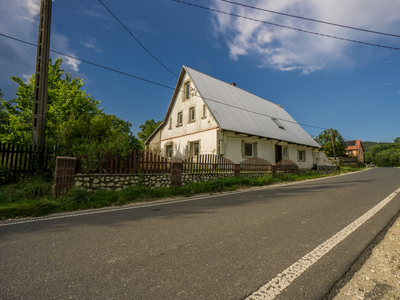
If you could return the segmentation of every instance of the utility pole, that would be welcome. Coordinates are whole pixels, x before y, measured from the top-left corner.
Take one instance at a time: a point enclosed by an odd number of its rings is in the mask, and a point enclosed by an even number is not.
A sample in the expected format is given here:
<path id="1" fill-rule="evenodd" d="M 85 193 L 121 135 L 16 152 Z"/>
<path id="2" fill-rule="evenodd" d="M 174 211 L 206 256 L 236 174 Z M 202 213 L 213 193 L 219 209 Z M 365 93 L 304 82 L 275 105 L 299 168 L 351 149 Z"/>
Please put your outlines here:
<path id="1" fill-rule="evenodd" d="M 332 132 L 332 128 L 330 126 L 331 140 L 333 149 L 334 157 L 335 164 L 337 165 L 335 150 L 334 141 Z"/>
<path id="2" fill-rule="evenodd" d="M 49 61 L 50 39 L 51 16 L 52 0 L 41 0 L 39 24 L 39 28 L 37 50 L 34 96 L 33 109 L 32 132 L 32 141 L 34 146 L 43 147 L 45 144 L 46 116 L 47 106 L 47 94 L 48 72 Z"/>

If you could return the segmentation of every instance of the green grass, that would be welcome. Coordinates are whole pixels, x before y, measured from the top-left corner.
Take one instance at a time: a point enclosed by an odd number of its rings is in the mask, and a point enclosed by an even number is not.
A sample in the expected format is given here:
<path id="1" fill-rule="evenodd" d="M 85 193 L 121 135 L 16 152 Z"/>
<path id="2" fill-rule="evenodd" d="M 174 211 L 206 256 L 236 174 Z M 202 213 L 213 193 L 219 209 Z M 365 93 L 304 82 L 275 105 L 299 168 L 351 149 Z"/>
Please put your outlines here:
<path id="1" fill-rule="evenodd" d="M 276 183 L 283 183 L 323 177 L 354 171 L 359 169 L 345 167 L 334 173 L 327 174 L 311 171 L 298 174 L 286 174 L 273 177 L 269 174 L 258 178 L 250 178 L 242 176 L 226 178 L 198 183 L 191 182 L 184 186 L 180 187 L 162 187 L 158 189 L 153 189 L 141 186 L 127 188 L 117 192 L 116 191 L 98 190 L 95 192 L 88 192 L 79 188 L 72 188 L 61 196 L 57 198 L 52 196 L 52 182 L 50 182 L 43 177 L 30 178 L 26 178 L 17 183 L 6 185 L 0 187 L 0 220 L 4 220 L 10 218 L 43 216 L 51 213 L 66 212 L 91 208 L 97 208 L 114 205 L 122 205 L 126 203 L 133 202 L 151 201 L 157 199 L 181 196 L 187 197 L 201 193 L 215 193 L 229 191 L 256 186 L 264 186 Z"/>

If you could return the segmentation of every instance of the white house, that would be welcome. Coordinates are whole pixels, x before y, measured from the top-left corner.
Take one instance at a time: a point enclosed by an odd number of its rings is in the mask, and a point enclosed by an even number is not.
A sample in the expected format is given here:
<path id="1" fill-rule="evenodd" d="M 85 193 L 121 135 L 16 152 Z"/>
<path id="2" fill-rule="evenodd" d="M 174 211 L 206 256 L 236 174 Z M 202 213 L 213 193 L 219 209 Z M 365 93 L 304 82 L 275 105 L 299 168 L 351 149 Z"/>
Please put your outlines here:
<path id="1" fill-rule="evenodd" d="M 265 159 L 273 164 L 286 159 L 292 160 L 302 169 L 311 169 L 313 162 L 312 152 L 314 148 L 320 147 L 284 109 L 280 105 L 270 102 L 237 87 L 234 83 L 230 84 L 219 80 L 190 68 L 183 66 L 165 117 L 163 122 L 155 131 L 146 142 L 146 146 L 150 151 L 163 154 L 169 158 L 180 159 L 201 154 L 213 154 L 223 156 L 237 163 L 249 158 L 257 157 Z"/>

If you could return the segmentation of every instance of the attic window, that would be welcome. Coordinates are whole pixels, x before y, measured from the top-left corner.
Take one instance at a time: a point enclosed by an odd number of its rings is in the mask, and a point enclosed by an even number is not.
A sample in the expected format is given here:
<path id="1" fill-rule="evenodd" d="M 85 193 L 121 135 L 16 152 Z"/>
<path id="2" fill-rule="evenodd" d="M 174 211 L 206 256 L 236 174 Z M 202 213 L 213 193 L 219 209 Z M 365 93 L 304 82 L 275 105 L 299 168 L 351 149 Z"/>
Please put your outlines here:
<path id="1" fill-rule="evenodd" d="M 284 129 L 285 129 L 283 125 L 279 122 L 279 120 L 275 118 L 271 118 L 279 128 Z"/>
<path id="2" fill-rule="evenodd" d="M 186 100 L 190 99 L 190 82 L 186 82 L 184 85 L 184 100 Z"/>

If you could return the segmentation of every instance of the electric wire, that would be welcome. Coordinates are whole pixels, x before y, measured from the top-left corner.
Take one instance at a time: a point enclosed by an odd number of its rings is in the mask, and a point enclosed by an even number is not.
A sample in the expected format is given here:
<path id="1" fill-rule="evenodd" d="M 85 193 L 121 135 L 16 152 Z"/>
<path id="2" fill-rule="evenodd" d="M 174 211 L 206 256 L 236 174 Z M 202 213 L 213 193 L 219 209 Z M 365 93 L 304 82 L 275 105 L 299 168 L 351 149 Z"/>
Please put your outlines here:
<path id="1" fill-rule="evenodd" d="M 361 44 L 378 47 L 390 49 L 395 50 L 400 50 L 400 48 L 382 45 L 372 43 L 364 42 L 346 38 L 339 37 L 331 35 L 320 33 L 315 32 L 301 29 L 280 24 L 265 21 L 240 15 L 219 10 L 212 8 L 206 7 L 191 3 L 186 2 L 179 0 L 172 0 L 172 1 L 187 5 L 212 11 L 223 14 L 241 18 L 261 23 L 270 25 L 289 29 L 310 34 L 321 36 L 329 38 L 335 39 Z"/>
<path id="2" fill-rule="evenodd" d="M 51 52 L 83 62 L 101 68 L 123 75 L 130 77 L 156 85 L 173 90 L 174 92 L 179 91 L 186 94 L 186 91 L 150 80 L 137 76 L 124 72 L 108 67 L 95 63 L 70 55 L 54 50 L 50 49 Z M 230 104 L 219 101 L 215 99 L 202 96 L 202 98 L 207 100 L 221 104 L 227 106 L 243 110 L 252 113 L 272 118 L 286 122 L 314 128 L 323 129 L 329 129 L 326 127 L 321 127 L 297 122 L 276 117 L 245 108 Z M 0 33 L 0 36 L 2 36 L 22 43 L 37 47 L 36 44 L 21 40 L 4 34 Z"/>
<path id="3" fill-rule="evenodd" d="M 244 4 L 231 1 L 227 0 L 220 0 L 220 1 L 245 7 L 250 8 L 257 10 L 263 11 L 286 16 L 300 19 L 315 22 L 329 25 L 339 27 L 370 33 L 400 38 L 400 35 L 393 34 L 389 33 L 385 33 L 371 30 L 360 28 L 345 25 L 329 22 L 323 21 L 315 19 L 289 14 L 275 11 L 261 8 Z"/>
<path id="4" fill-rule="evenodd" d="M 161 65 L 173 75 L 176 77 L 179 77 L 174 73 L 159 60 L 139 41 L 125 25 L 118 19 L 104 3 L 100 0 L 98 0 L 109 13 L 117 20 L 126 31 L 130 34 L 145 51 L 151 56 Z"/>

